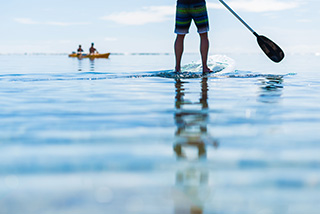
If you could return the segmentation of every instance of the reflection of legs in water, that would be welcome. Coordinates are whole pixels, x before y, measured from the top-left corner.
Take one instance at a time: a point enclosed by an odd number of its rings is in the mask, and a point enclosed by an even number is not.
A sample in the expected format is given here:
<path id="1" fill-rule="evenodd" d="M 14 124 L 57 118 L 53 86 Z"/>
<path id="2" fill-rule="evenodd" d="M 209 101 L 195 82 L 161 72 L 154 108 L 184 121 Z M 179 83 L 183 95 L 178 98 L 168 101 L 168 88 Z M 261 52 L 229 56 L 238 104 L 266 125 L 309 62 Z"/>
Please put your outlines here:
<path id="1" fill-rule="evenodd" d="M 177 170 L 176 174 L 175 187 L 173 194 L 175 210 L 175 214 L 199 214 L 203 213 L 204 205 L 205 201 L 210 195 L 209 180 L 209 176 L 207 168 L 203 168 L 188 166 L 190 167 L 185 168 L 181 170 Z"/>
<path id="2" fill-rule="evenodd" d="M 184 82 L 177 78 L 175 86 L 176 88 L 176 95 L 175 106 L 176 108 L 175 119 L 177 127 L 176 134 L 176 139 L 177 141 L 174 149 L 178 157 L 184 157 L 185 155 L 183 151 L 183 147 L 192 147 L 198 150 L 198 157 L 205 157 L 206 151 L 206 145 L 210 144 L 216 147 L 217 145 L 217 141 L 211 138 L 207 132 L 207 124 L 209 115 L 207 111 L 209 107 L 208 104 L 208 78 L 202 78 L 201 85 L 201 95 L 198 102 L 191 102 L 185 100 L 185 89 L 183 88 Z M 195 106 L 196 111 L 191 108 L 191 106 Z M 196 109 L 200 104 L 201 110 Z"/>
<path id="3" fill-rule="evenodd" d="M 176 183 L 173 194 L 176 214 L 199 214 L 203 213 L 203 205 L 210 194 L 209 179 L 209 173 L 207 168 L 205 162 L 201 162 L 202 164 L 198 165 L 196 160 L 200 159 L 205 160 L 207 152 L 206 147 L 208 145 L 212 145 L 217 146 L 217 141 L 210 137 L 208 133 L 207 124 L 209 115 L 207 110 L 209 109 L 208 100 L 208 78 L 203 78 L 201 82 L 201 94 L 199 100 L 192 102 L 184 98 L 189 94 L 185 92 L 184 84 L 188 84 L 177 79 L 175 85 L 176 90 L 175 103 L 176 111 L 175 116 L 175 120 L 177 128 L 175 135 L 176 135 L 176 141 L 174 147 L 175 154 L 181 161 L 183 160 L 190 164 L 185 165 L 176 172 Z M 196 157 L 191 157 L 187 149 L 196 150 L 197 152 Z"/>
<path id="4" fill-rule="evenodd" d="M 205 144 L 201 143 L 196 144 L 192 145 L 193 147 L 197 147 L 198 151 L 198 158 L 206 157 L 206 151 Z M 183 151 L 182 146 L 184 145 L 180 144 L 177 144 L 174 146 L 174 150 L 177 156 L 177 157 L 182 158 L 187 158 L 186 154 Z M 191 146 L 190 144 L 187 145 Z"/>
<path id="5" fill-rule="evenodd" d="M 208 78 L 204 78 L 206 77 L 202 78 L 201 85 L 201 93 L 200 102 L 202 105 L 202 109 L 208 109 L 209 105 L 208 107 L 208 89 L 209 91 L 208 84 Z"/>

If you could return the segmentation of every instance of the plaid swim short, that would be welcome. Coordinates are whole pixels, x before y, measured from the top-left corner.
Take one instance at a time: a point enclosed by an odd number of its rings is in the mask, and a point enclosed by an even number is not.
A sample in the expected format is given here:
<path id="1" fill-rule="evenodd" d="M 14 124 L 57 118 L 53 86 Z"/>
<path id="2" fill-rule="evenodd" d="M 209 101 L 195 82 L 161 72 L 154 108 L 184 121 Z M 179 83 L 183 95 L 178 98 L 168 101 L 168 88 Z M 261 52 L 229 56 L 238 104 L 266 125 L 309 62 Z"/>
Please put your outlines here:
<path id="1" fill-rule="evenodd" d="M 178 34 L 185 34 L 189 33 L 189 29 L 192 21 L 193 19 L 197 27 L 198 31 L 199 34 L 208 32 L 209 30 L 209 24 L 207 10 L 205 1 L 200 2 L 196 3 L 180 3 L 178 0 L 176 10 L 176 16 L 175 33 Z"/>

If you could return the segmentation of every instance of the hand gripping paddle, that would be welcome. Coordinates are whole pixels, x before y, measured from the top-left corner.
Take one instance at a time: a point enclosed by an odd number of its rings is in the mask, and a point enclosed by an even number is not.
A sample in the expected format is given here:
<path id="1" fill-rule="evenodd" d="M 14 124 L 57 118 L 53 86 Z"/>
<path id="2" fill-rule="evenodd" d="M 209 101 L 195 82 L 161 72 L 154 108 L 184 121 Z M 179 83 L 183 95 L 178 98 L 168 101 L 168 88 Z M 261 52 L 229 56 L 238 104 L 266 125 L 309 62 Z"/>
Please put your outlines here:
<path id="1" fill-rule="evenodd" d="M 241 22 L 256 36 L 258 44 L 265 54 L 273 61 L 277 63 L 278 63 L 283 59 L 285 55 L 281 48 L 276 44 L 265 36 L 259 35 L 238 15 L 222 0 L 218 0 L 238 19 Z"/>

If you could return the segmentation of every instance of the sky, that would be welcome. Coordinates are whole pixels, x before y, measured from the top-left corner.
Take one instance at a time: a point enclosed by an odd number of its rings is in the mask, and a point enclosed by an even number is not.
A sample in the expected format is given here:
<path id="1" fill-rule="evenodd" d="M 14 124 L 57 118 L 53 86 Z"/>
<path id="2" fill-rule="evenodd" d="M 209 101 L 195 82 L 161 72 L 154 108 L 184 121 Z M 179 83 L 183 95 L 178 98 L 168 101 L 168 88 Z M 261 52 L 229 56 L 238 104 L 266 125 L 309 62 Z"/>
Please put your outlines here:
<path id="1" fill-rule="evenodd" d="M 0 24 L 1 28 L 0 41 L 0 53 L 69 53 L 76 50 L 80 43 L 85 51 L 89 49 L 90 43 L 94 42 L 98 52 L 125 53 L 173 53 L 175 8 L 176 0 L 85 0 L 11 0 L 1 2 L 0 15 Z M 320 53 L 320 0 L 225 0 L 258 34 L 266 36 L 278 44 L 288 53 Z M 260 52 L 254 36 L 217 0 L 207 0 L 210 26 L 209 38 L 210 42 L 210 52 L 217 53 L 251 53 Z M 198 52 L 199 46 L 199 37 L 193 24 L 185 42 L 185 52 Z"/>

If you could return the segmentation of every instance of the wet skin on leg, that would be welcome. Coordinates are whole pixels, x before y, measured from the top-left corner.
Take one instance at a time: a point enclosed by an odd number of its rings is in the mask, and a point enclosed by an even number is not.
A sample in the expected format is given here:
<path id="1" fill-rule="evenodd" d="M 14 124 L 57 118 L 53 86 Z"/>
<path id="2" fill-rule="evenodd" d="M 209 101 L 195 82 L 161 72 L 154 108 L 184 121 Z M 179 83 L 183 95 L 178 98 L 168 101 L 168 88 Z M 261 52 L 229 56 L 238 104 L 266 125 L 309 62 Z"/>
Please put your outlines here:
<path id="1" fill-rule="evenodd" d="M 184 41 L 185 35 L 181 34 L 177 34 L 177 37 L 176 38 L 174 48 L 175 46 L 175 55 L 176 63 L 175 70 L 176 72 L 180 72 L 181 70 L 181 61 L 184 48 Z"/>
<path id="2" fill-rule="evenodd" d="M 201 33 L 200 35 L 199 33 L 200 39 L 200 50 L 202 61 L 203 73 L 207 73 L 212 72 L 208 66 L 207 65 L 208 54 L 209 48 L 209 44 L 208 33 Z"/>
<path id="3" fill-rule="evenodd" d="M 208 69 L 207 63 L 208 53 L 209 48 L 209 44 L 208 33 L 201 33 L 200 35 L 199 33 L 200 39 L 200 50 L 202 62 L 203 72 L 204 73 L 212 72 L 209 67 Z M 181 61 L 184 49 L 184 41 L 185 35 L 181 34 L 177 34 L 174 47 L 175 47 L 175 56 L 176 62 L 175 71 L 177 72 L 181 72 Z"/>

